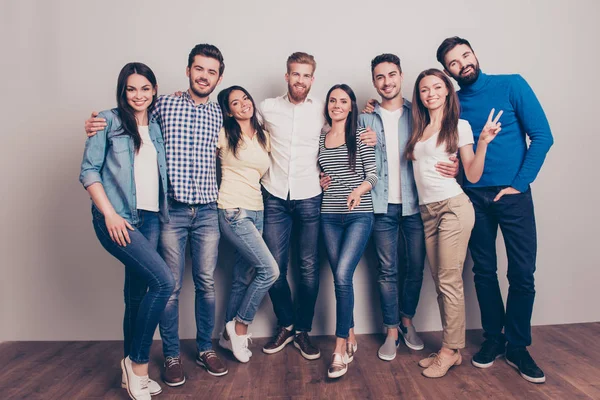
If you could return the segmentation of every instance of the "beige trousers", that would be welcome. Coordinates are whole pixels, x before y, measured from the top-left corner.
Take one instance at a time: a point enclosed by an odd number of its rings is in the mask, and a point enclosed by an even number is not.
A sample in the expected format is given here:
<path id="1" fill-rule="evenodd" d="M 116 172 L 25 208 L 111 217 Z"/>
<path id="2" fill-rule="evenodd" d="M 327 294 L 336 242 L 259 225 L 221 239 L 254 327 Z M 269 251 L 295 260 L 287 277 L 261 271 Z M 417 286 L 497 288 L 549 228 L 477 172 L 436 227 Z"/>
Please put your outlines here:
<path id="1" fill-rule="evenodd" d="M 461 349 L 465 347 L 465 309 L 462 273 L 470 236 L 474 225 L 475 216 L 473 207 L 467 195 L 463 193 L 449 199 L 419 206 L 424 226 L 427 257 L 428 258 L 436 288 L 443 329 L 443 346 L 452 349 Z"/>

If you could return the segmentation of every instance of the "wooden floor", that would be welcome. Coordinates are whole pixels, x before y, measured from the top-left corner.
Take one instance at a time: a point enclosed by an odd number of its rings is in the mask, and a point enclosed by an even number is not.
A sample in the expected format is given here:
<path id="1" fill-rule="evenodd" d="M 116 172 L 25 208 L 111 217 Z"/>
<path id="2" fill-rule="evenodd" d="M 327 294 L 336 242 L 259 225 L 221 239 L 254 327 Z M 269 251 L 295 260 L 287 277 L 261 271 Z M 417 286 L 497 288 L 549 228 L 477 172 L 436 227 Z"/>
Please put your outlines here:
<path id="1" fill-rule="evenodd" d="M 334 341 L 332 336 L 315 337 L 315 341 L 323 351 L 321 359 L 314 361 L 304 360 L 292 345 L 277 354 L 268 356 L 260 350 L 266 339 L 255 340 L 251 347 L 254 354 L 249 364 L 241 365 L 226 351 L 218 350 L 224 357 L 229 368 L 229 374 L 219 378 L 212 377 L 194 363 L 194 340 L 184 340 L 181 344 L 188 383 L 178 388 L 170 388 L 165 385 L 157 400 L 196 399 L 438 399 L 600 399 L 600 323 L 595 323 L 533 327 L 534 344 L 530 349 L 533 356 L 546 373 L 547 383 L 539 385 L 526 382 L 503 359 L 499 359 L 491 368 L 484 370 L 473 367 L 469 362 L 482 340 L 480 331 L 468 331 L 467 346 L 463 353 L 463 364 L 450 370 L 446 377 L 434 380 L 423 377 L 417 361 L 436 349 L 440 342 L 440 333 L 423 333 L 426 349 L 417 353 L 401 345 L 396 359 L 391 362 L 380 361 L 376 354 L 383 335 L 358 335 L 358 351 L 345 376 L 335 382 L 326 379 L 326 371 Z M 126 391 L 120 388 L 120 361 L 122 342 L 9 342 L 0 344 L 0 399 L 128 399 Z M 161 345 L 155 341 L 152 351 L 150 377 L 158 378 L 162 364 Z"/>

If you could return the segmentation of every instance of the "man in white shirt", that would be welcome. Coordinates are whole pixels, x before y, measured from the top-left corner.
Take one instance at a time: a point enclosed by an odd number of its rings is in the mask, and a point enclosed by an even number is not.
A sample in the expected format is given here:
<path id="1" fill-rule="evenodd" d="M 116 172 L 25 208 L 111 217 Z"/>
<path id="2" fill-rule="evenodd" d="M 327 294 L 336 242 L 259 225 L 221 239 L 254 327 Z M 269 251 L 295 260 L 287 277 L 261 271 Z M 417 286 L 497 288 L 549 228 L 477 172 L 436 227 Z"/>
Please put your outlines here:
<path id="1" fill-rule="evenodd" d="M 279 97 L 264 100 L 259 106 L 271 140 L 271 166 L 262 180 L 264 190 L 264 239 L 279 266 L 280 276 L 269 292 L 278 321 L 278 328 L 272 340 L 262 348 L 266 354 L 278 353 L 291 341 L 306 359 L 313 360 L 320 357 L 320 350 L 311 344 L 308 334 L 311 330 L 319 284 L 319 270 L 318 243 L 320 224 L 321 191 L 317 161 L 320 134 L 324 124 L 323 103 L 308 96 L 313 80 L 316 63 L 313 56 L 297 51 L 288 58 L 285 78 L 288 85 L 288 93 Z M 292 231 L 298 234 L 302 244 L 298 247 L 300 278 L 295 308 L 287 278 L 290 241 Z"/>

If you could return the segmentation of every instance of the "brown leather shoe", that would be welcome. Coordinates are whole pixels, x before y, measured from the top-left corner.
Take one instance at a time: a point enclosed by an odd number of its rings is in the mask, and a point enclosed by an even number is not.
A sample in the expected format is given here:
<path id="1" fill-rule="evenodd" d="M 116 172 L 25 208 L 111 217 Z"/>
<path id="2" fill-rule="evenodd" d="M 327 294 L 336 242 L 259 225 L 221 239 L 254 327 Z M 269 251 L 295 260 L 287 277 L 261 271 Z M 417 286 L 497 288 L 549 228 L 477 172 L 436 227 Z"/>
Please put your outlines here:
<path id="1" fill-rule="evenodd" d="M 309 360 L 314 360 L 320 358 L 320 350 L 315 346 L 311 342 L 309 336 L 307 332 L 299 332 L 294 339 L 294 346 L 299 349 L 303 357 Z"/>
<path id="2" fill-rule="evenodd" d="M 167 357 L 164 364 L 165 368 L 162 378 L 166 385 L 173 387 L 180 386 L 184 384 L 186 380 L 183 367 L 181 360 L 179 356 L 175 357 Z"/>
<path id="3" fill-rule="evenodd" d="M 276 332 L 274 336 L 263 348 L 263 352 L 267 354 L 273 354 L 278 352 L 282 350 L 286 345 L 294 340 L 294 330 L 288 330 L 284 327 L 278 327 Z"/>
<path id="4" fill-rule="evenodd" d="M 214 350 L 209 350 L 197 354 L 196 363 L 206 369 L 208 373 L 214 376 L 222 376 L 228 373 L 228 369 L 227 368 L 217 355 Z"/>

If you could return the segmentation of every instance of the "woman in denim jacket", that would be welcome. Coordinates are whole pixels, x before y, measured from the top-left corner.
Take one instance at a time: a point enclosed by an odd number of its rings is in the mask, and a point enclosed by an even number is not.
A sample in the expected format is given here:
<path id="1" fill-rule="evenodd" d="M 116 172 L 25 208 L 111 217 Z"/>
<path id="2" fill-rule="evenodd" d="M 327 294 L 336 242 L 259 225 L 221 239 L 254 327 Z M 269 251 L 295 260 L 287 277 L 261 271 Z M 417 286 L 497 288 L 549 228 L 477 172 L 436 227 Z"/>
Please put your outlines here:
<path id="1" fill-rule="evenodd" d="M 91 196 L 92 204 L 93 225 L 98 238 L 105 249 L 125 265 L 124 358 L 121 362 L 123 374 L 122 384 L 132 399 L 150 399 L 151 395 L 161 393 L 160 385 L 148 378 L 149 353 L 154 333 L 175 284 L 171 272 L 157 251 L 160 228 L 159 212 L 166 218 L 166 194 L 167 182 L 164 144 L 159 124 L 148 112 L 156 100 L 157 90 L 156 78 L 151 69 L 142 63 L 129 63 L 122 68 L 117 81 L 117 108 L 100 113 L 108 125 L 94 136 L 87 139 L 81 167 L 80 181 Z"/>

